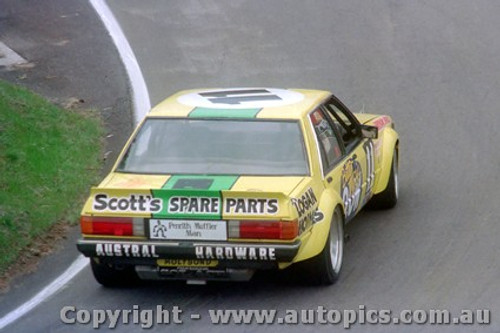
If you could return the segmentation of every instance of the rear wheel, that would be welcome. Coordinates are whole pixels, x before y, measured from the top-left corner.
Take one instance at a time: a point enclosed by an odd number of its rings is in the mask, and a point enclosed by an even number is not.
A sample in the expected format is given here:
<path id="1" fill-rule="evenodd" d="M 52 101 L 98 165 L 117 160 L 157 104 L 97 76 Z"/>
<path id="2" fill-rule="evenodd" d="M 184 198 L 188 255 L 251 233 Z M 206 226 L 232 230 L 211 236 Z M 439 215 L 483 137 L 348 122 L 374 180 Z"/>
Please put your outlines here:
<path id="1" fill-rule="evenodd" d="M 139 279 L 135 271 L 134 266 L 116 266 L 106 263 L 100 262 L 98 258 L 91 258 L 90 261 L 93 274 L 98 283 L 106 287 L 123 287 L 132 286 L 138 283 Z"/>
<path id="2" fill-rule="evenodd" d="M 397 203 L 399 195 L 398 165 L 398 150 L 394 149 L 393 158 L 391 167 L 391 171 L 387 187 L 384 191 L 374 196 L 369 202 L 367 207 L 374 209 L 389 209 L 394 207 Z"/>
<path id="3" fill-rule="evenodd" d="M 321 253 L 315 257 L 305 262 L 306 268 L 311 275 L 308 276 L 308 281 L 313 284 L 318 285 L 331 285 L 338 279 L 342 267 L 344 244 L 344 223 L 342 214 L 339 208 L 336 208 L 333 215 L 327 241 Z"/>

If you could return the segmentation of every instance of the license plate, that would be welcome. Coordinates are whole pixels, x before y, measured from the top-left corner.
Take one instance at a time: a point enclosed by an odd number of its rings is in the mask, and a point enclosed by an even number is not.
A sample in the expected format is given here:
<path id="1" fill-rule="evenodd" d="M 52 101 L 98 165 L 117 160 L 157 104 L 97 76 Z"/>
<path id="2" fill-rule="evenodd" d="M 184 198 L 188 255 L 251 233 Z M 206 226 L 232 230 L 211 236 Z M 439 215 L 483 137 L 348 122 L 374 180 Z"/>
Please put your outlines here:
<path id="1" fill-rule="evenodd" d="M 149 219 L 149 235 L 151 239 L 170 240 L 227 240 L 227 230 L 225 221 L 212 220 L 208 221 L 201 220 L 197 221 L 191 220 L 181 220 L 159 219 Z"/>
<path id="2" fill-rule="evenodd" d="M 192 259 L 161 259 L 157 260 L 157 265 L 161 267 L 213 267 L 217 266 L 218 262 L 217 260 L 212 260 Z"/>

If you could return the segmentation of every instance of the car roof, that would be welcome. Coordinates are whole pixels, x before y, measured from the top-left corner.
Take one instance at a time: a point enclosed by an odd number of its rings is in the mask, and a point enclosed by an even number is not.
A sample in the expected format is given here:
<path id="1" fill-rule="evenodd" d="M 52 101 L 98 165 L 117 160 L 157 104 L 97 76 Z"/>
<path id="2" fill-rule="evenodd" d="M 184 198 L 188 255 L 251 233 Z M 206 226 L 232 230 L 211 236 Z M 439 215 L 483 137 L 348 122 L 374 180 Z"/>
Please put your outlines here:
<path id="1" fill-rule="evenodd" d="M 223 89 L 201 89 L 181 91 L 169 97 L 153 108 L 147 116 L 152 117 L 213 118 L 252 118 L 275 119 L 299 119 L 331 95 L 329 91 L 296 89 L 260 88 L 225 88 Z"/>

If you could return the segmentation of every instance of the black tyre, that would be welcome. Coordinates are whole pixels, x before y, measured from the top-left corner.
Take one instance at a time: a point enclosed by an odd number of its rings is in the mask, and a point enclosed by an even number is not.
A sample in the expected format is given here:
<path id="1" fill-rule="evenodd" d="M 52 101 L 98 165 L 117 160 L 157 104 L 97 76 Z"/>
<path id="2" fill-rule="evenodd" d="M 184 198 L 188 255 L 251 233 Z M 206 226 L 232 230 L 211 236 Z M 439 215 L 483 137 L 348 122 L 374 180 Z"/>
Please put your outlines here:
<path id="1" fill-rule="evenodd" d="M 398 167 L 398 160 L 399 158 L 397 149 L 394 150 L 393 158 L 390 175 L 387 187 L 384 191 L 376 195 L 375 194 L 368 204 L 368 208 L 373 209 L 388 209 L 392 208 L 397 204 L 399 193 Z"/>
<path id="2" fill-rule="evenodd" d="M 320 285 L 332 285 L 339 277 L 342 266 L 344 245 L 344 222 L 342 214 L 339 208 L 337 207 L 334 212 L 327 241 L 321 253 L 315 257 L 310 259 L 304 263 L 304 267 L 307 271 L 303 272 L 307 275 L 307 281 L 309 284 Z"/>
<path id="3" fill-rule="evenodd" d="M 140 281 L 135 271 L 133 266 L 122 266 L 116 267 L 110 264 L 99 262 L 99 258 L 91 258 L 90 261 L 93 274 L 98 283 L 106 287 L 124 287 L 136 285 Z"/>

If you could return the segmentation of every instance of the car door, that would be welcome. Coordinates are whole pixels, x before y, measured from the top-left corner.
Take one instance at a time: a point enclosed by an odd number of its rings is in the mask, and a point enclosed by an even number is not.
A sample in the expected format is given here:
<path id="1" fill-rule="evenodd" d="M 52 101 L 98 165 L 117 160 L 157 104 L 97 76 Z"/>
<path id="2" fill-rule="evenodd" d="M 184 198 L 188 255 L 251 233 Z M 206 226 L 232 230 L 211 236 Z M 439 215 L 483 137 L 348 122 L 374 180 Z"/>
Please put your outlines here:
<path id="1" fill-rule="evenodd" d="M 329 100 L 322 105 L 321 108 L 328 120 L 330 122 L 337 137 L 342 154 L 342 158 L 339 163 L 341 167 L 340 173 L 335 176 L 340 177 L 340 183 L 338 189 L 344 203 L 346 221 L 350 220 L 366 203 L 371 198 L 375 174 L 374 163 L 374 147 L 372 139 L 363 137 L 361 126 L 353 114 L 336 98 L 332 96 Z"/>

